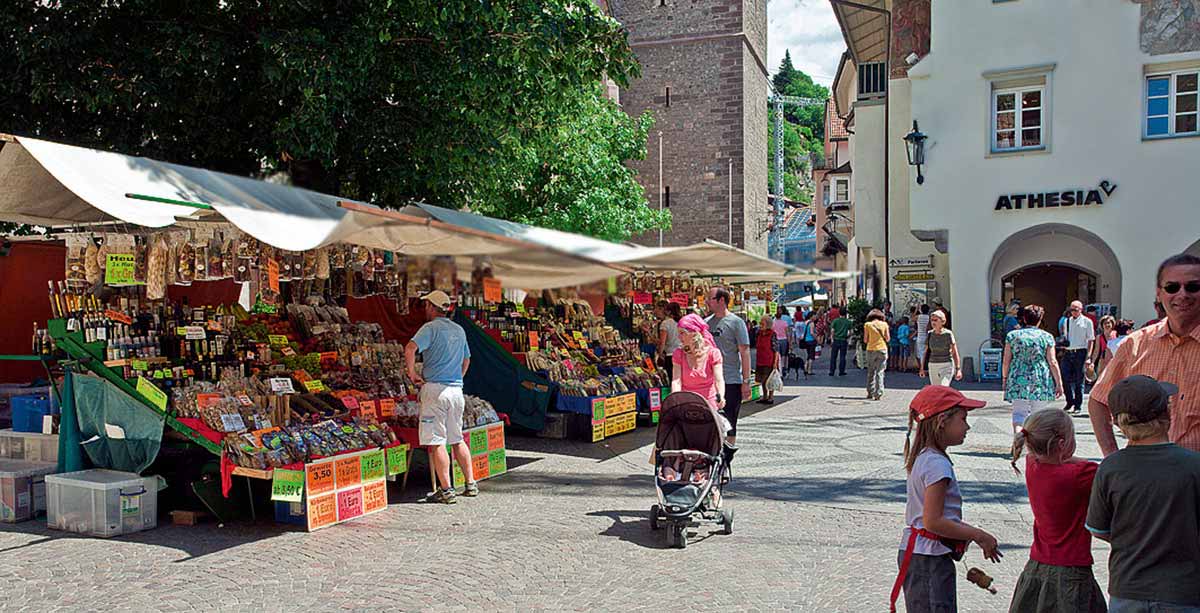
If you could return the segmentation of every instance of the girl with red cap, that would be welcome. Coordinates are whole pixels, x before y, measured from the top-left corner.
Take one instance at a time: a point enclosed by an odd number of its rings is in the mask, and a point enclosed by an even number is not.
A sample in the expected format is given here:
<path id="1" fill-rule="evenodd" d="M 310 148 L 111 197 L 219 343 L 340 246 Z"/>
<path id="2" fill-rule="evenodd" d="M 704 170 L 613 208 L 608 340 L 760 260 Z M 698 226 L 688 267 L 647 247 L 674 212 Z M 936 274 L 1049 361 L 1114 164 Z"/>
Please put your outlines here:
<path id="1" fill-rule="evenodd" d="M 916 395 L 910 405 L 909 426 L 904 449 L 905 466 L 908 472 L 907 489 L 906 526 L 900 546 L 898 575 L 891 594 L 891 611 L 895 612 L 895 603 L 903 587 L 906 608 L 910 613 L 957 610 L 954 561 L 961 559 L 969 542 L 975 542 L 981 547 L 985 558 L 997 563 L 1001 557 L 995 537 L 962 521 L 962 499 L 951 461 L 947 454 L 947 448 L 962 444 L 968 431 L 967 411 L 984 406 L 985 402 L 967 398 L 949 386 L 927 386 Z M 916 433 L 912 436 L 915 421 Z"/>

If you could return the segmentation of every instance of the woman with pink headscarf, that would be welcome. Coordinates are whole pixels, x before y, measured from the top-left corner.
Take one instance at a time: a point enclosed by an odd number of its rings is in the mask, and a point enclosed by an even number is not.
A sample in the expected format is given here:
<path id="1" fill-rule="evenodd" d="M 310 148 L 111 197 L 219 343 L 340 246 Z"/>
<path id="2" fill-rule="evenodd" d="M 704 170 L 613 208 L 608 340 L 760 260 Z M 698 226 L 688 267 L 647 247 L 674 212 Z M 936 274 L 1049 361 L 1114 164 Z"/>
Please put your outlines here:
<path id="1" fill-rule="evenodd" d="M 672 392 L 685 391 L 694 392 L 707 399 L 711 407 L 716 410 L 722 409 L 725 403 L 722 395 L 725 385 L 722 367 L 722 354 L 716 346 L 707 324 L 698 315 L 689 314 L 678 321 L 681 343 L 681 347 L 675 351 L 672 357 L 674 368 L 671 388 Z"/>

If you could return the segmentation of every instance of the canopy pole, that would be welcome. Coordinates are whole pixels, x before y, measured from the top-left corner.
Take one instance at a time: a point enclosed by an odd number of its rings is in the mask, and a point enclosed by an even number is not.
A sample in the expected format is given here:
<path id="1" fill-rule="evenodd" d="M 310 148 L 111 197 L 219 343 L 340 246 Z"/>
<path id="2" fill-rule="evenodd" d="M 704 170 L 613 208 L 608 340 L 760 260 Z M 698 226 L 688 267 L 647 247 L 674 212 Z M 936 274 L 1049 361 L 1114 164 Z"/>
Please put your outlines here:
<path id="1" fill-rule="evenodd" d="M 131 193 L 127 193 L 123 195 L 127 198 L 159 203 L 179 205 L 205 210 L 215 210 L 211 205 L 161 197 L 138 194 Z"/>

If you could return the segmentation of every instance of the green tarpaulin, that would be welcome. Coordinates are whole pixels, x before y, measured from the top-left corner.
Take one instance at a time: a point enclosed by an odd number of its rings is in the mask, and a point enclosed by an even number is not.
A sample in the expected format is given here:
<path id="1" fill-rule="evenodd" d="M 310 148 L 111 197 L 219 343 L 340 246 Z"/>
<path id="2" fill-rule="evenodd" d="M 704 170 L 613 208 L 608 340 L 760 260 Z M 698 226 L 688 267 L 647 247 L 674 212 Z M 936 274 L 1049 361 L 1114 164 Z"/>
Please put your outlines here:
<path id="1" fill-rule="evenodd" d="M 454 320 L 465 329 L 471 354 L 471 365 L 464 379 L 464 392 L 488 400 L 497 411 L 509 414 L 512 424 L 535 431 L 541 431 L 545 426 L 545 418 L 550 399 L 550 382 L 523 366 L 506 350 L 470 320 L 460 313 L 455 313 Z"/>
<path id="2" fill-rule="evenodd" d="M 82 447 L 93 464 L 98 467 L 128 472 L 141 473 L 153 462 L 159 451 L 163 433 L 164 418 L 105 380 L 92 375 L 74 375 L 73 380 L 75 409 Z"/>

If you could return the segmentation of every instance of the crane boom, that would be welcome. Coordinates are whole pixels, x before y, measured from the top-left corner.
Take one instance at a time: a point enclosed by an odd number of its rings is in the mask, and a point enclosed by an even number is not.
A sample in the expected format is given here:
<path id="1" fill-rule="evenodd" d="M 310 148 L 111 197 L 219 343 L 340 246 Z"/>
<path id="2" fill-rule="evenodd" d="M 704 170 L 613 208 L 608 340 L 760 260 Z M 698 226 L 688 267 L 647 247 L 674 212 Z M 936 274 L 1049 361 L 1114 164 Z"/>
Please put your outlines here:
<path id="1" fill-rule="evenodd" d="M 775 142 L 774 160 L 775 178 L 775 199 L 772 214 L 772 231 L 777 233 L 772 252 L 769 257 L 778 261 L 783 261 L 781 225 L 783 208 L 782 202 L 784 191 L 784 154 L 783 137 L 784 109 L 785 105 L 804 107 L 827 104 L 825 100 L 818 98 L 791 96 L 774 93 L 769 100 L 774 104 L 775 118 L 774 132 Z"/>

